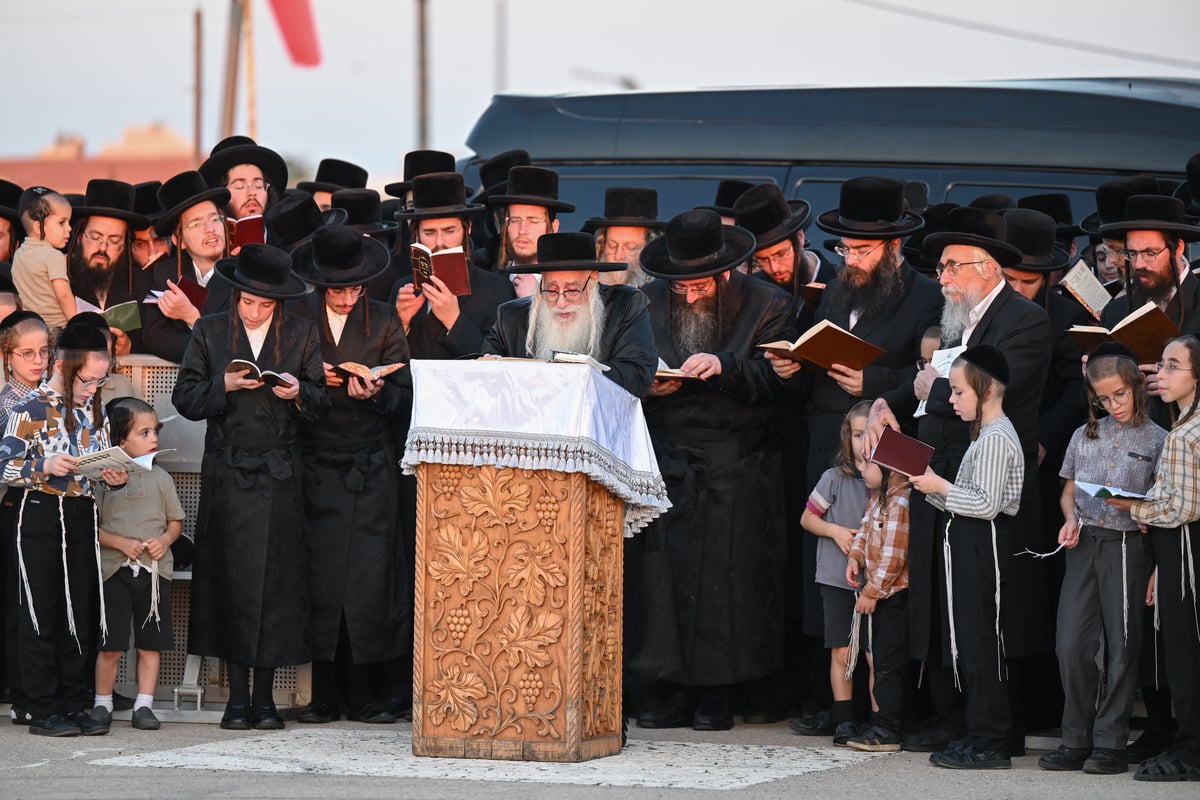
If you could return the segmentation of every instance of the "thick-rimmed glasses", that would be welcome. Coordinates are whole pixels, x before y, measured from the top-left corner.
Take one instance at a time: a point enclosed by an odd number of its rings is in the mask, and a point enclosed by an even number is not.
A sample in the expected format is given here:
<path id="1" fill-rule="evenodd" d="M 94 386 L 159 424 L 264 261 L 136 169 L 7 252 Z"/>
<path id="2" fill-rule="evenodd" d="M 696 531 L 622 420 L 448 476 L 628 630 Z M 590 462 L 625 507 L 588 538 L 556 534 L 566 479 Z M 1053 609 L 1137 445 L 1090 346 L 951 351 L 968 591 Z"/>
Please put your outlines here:
<path id="1" fill-rule="evenodd" d="M 1130 262 L 1135 264 L 1140 260 L 1147 262 L 1152 262 L 1168 248 L 1164 247 L 1157 250 L 1148 249 L 1140 250 L 1125 250 L 1121 251 L 1126 259 Z"/>

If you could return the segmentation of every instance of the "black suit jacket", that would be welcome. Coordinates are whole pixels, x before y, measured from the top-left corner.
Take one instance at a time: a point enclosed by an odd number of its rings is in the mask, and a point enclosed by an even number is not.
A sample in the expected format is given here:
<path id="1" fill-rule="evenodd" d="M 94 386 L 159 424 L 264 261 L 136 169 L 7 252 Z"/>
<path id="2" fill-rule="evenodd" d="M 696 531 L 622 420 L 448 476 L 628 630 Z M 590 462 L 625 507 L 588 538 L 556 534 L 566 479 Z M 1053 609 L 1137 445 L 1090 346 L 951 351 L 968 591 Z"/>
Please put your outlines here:
<path id="1" fill-rule="evenodd" d="M 485 338 L 496 324 L 498 306 L 516 298 L 511 281 L 505 276 L 489 272 L 469 264 L 472 294 L 459 297 L 460 314 L 452 329 L 447 330 L 425 303 L 413 319 L 407 337 L 413 358 L 440 359 L 452 359 L 480 352 Z M 412 282 L 411 275 L 396 284 L 396 288 Z"/>
<path id="2" fill-rule="evenodd" d="M 178 363 L 182 362 L 184 353 L 191 336 L 191 329 L 183 321 L 166 318 L 154 303 L 142 303 L 143 345 L 146 351 L 161 358 Z M 193 280 L 198 280 L 197 270 L 186 256 L 180 266 L 175 258 L 169 255 L 159 261 L 153 270 L 153 289 L 164 291 L 168 280 L 175 282 L 180 278 L 180 272 Z M 205 316 L 230 310 L 231 285 L 218 275 L 213 275 L 207 285 L 208 296 L 200 313 Z"/>

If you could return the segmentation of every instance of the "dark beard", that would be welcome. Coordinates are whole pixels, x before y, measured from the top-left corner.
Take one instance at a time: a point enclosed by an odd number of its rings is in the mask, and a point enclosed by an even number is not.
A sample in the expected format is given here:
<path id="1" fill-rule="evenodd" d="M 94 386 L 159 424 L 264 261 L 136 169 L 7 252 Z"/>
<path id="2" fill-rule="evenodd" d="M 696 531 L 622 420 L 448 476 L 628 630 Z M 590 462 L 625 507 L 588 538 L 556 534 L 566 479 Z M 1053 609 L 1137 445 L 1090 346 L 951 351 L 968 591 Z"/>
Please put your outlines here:
<path id="1" fill-rule="evenodd" d="M 81 254 L 75 253 L 72 259 L 74 269 L 72 273 L 78 283 L 78 292 L 85 296 L 93 296 L 98 298 L 101 294 L 106 295 L 111 287 L 112 282 L 116 269 L 116 263 L 111 259 L 105 267 L 94 267 L 84 263 Z"/>
<path id="2" fill-rule="evenodd" d="M 824 300 L 829 306 L 831 316 L 849 315 L 851 311 L 858 311 L 859 321 L 876 319 L 903 292 L 903 282 L 900 269 L 900 258 L 889 253 L 885 254 L 875 269 L 868 273 L 849 265 L 844 266 L 836 283 L 827 290 Z"/>
<path id="3" fill-rule="evenodd" d="M 1177 287 L 1170 278 L 1164 277 L 1156 273 L 1140 270 L 1136 270 L 1134 276 L 1134 281 L 1146 299 L 1160 306 L 1166 303 L 1170 298 L 1173 292 Z M 1138 277 L 1138 273 L 1147 274 L 1153 281 L 1144 285 Z"/>
<path id="4" fill-rule="evenodd" d="M 672 340 L 682 361 L 697 353 L 711 353 L 716 349 L 717 339 L 716 295 L 688 303 L 684 299 L 672 304 L 670 326 Z"/>

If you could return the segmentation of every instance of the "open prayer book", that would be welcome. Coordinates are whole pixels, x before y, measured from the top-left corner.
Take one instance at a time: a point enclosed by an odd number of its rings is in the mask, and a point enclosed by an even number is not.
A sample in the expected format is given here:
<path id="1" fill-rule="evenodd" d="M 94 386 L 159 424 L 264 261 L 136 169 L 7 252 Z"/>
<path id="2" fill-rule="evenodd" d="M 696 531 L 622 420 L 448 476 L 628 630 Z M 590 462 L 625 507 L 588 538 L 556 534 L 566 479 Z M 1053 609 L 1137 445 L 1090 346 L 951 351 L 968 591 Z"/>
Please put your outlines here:
<path id="1" fill-rule="evenodd" d="M 127 333 L 131 331 L 140 329 L 142 325 L 138 301 L 131 300 L 102 309 L 95 305 L 76 296 L 77 313 L 90 312 L 99 313 L 105 320 L 109 326 Z"/>
<path id="2" fill-rule="evenodd" d="M 231 250 L 251 243 L 262 244 L 266 242 L 265 220 L 262 214 L 254 214 L 236 220 L 227 219 L 228 230 Z"/>
<path id="3" fill-rule="evenodd" d="M 935 369 L 940 377 L 948 378 L 951 367 L 959 355 L 967 349 L 965 344 L 954 347 L 935 350 L 928 364 Z M 926 408 L 927 400 L 921 400 L 912 417 L 917 418 L 924 416 L 927 412 Z"/>
<path id="4" fill-rule="evenodd" d="M 185 276 L 172 283 L 183 293 L 196 309 L 202 310 L 207 299 L 208 289 L 202 286 L 194 280 Z M 142 302 L 156 305 L 163 294 L 162 290 L 152 290 Z"/>
<path id="5" fill-rule="evenodd" d="M 587 364 L 598 370 L 605 372 L 610 370 L 609 366 L 601 363 L 586 354 L 564 351 L 554 351 L 552 357 L 547 361 L 557 363 L 566 363 Z M 490 355 L 486 357 L 490 360 L 521 362 L 529 362 L 546 363 L 537 359 L 515 356 L 498 356 Z"/>
<path id="6" fill-rule="evenodd" d="M 405 363 L 396 363 L 371 367 L 366 366 L 360 363 L 347 361 L 334 366 L 333 370 L 346 376 L 356 376 L 364 380 L 378 380 L 405 367 Z"/>
<path id="7" fill-rule="evenodd" d="M 291 386 L 295 382 L 289 380 L 279 373 L 271 370 L 264 370 L 254 363 L 243 359 L 231 360 L 225 370 L 226 373 L 237 373 L 249 371 L 245 377 L 260 380 L 271 386 Z"/>
<path id="8" fill-rule="evenodd" d="M 461 246 L 440 251 L 435 253 L 421 243 L 415 242 L 410 245 L 410 256 L 415 291 L 419 292 L 432 275 L 443 282 L 451 293 L 457 296 L 471 295 L 472 291 L 466 253 Z"/>
<path id="9" fill-rule="evenodd" d="M 77 473 L 89 479 L 96 480 L 101 479 L 101 474 L 104 469 L 124 470 L 128 472 L 147 472 L 152 468 L 155 457 L 168 450 L 155 451 L 135 458 L 130 456 L 119 446 L 113 446 L 104 450 L 79 457 L 79 465 Z"/>
<path id="10" fill-rule="evenodd" d="M 1062 277 L 1059 284 L 1070 293 L 1095 319 L 1099 319 L 1104 308 L 1111 300 L 1112 296 L 1109 291 L 1091 271 L 1082 259 Z"/>
<path id="11" fill-rule="evenodd" d="M 1145 499 L 1147 495 L 1113 487 L 1075 480 L 1076 487 L 1080 489 L 1090 496 L 1102 499 L 1114 498 L 1133 499 Z"/>
<path id="12" fill-rule="evenodd" d="M 684 372 L 680 369 L 668 367 L 665 361 L 660 358 L 658 364 L 655 375 L 656 379 L 696 380 L 702 380 L 701 378 Z"/>
<path id="13" fill-rule="evenodd" d="M 1140 364 L 1152 363 L 1158 360 L 1167 341 L 1182 334 L 1179 328 L 1160 308 L 1148 300 L 1145 305 L 1127 316 L 1110 330 L 1099 326 L 1076 325 L 1067 330 L 1067 334 L 1088 354 L 1105 341 L 1115 341 L 1129 348 L 1134 354 Z"/>
<path id="14" fill-rule="evenodd" d="M 885 350 L 854 335 L 828 320 L 823 320 L 812 327 L 794 342 L 779 341 L 758 345 L 760 349 L 794 361 L 808 361 L 829 370 L 836 363 L 856 370 L 860 370 L 884 354 Z"/>

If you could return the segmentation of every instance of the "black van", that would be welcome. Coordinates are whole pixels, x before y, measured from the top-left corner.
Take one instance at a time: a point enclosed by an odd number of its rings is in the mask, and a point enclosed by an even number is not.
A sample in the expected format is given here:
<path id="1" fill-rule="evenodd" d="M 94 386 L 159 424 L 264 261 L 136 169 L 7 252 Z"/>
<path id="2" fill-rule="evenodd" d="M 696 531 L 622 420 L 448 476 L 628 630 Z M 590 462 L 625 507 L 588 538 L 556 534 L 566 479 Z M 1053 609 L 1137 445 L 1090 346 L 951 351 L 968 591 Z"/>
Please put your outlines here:
<path id="1" fill-rule="evenodd" d="M 602 215 L 604 188 L 625 185 L 657 187 L 661 219 L 712 200 L 717 182 L 725 177 L 777 182 L 789 198 L 806 198 L 817 213 L 836 207 L 840 182 L 859 175 L 882 175 L 924 183 L 930 204 L 945 201 L 965 203 L 982 194 L 1000 192 L 1014 196 L 1055 191 L 1069 193 L 1077 220 L 1094 210 L 1093 187 L 1117 174 L 1147 173 L 1179 181 L 1188 157 L 1200 150 L 1200 81 L 1136 79 L 1065 79 L 989 82 L 917 87 L 865 88 L 767 88 L 554 96 L 496 95 L 466 140 L 475 154 L 461 162 L 469 185 L 478 185 L 477 166 L 482 160 L 509 149 L 525 148 L 537 164 L 554 168 L 563 176 L 559 196 L 578 205 L 577 213 L 563 216 L 563 230 L 577 230 L 585 218 Z"/>

